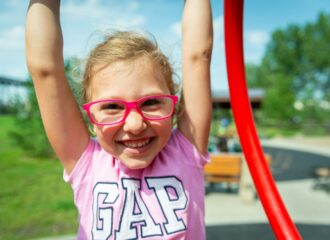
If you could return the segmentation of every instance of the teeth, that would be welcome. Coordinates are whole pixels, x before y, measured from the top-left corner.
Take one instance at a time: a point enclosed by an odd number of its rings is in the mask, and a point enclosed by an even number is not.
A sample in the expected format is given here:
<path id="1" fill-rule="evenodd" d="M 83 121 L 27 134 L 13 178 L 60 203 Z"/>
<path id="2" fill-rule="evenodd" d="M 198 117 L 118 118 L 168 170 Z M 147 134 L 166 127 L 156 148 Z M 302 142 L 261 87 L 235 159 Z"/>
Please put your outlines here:
<path id="1" fill-rule="evenodd" d="M 133 148 L 140 148 L 146 146 L 150 141 L 150 139 L 145 139 L 147 140 L 130 141 L 126 141 L 122 142 L 126 147 Z"/>

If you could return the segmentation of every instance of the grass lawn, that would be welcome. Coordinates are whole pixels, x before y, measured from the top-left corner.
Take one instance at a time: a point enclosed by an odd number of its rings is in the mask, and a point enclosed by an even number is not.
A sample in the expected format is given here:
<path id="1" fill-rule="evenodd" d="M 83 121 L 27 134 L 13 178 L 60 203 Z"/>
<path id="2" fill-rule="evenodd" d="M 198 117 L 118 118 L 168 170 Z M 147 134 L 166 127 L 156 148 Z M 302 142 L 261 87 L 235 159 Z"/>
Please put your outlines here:
<path id="1" fill-rule="evenodd" d="M 63 170 L 58 160 L 54 159 L 41 159 L 25 156 L 24 152 L 12 142 L 8 136 L 9 131 L 15 127 L 13 117 L 0 115 L 0 220 L 0 239 L 4 240 L 25 239 L 31 239 L 43 237 L 77 233 L 77 212 L 73 203 L 73 194 L 70 186 L 64 182 L 62 176 Z"/>

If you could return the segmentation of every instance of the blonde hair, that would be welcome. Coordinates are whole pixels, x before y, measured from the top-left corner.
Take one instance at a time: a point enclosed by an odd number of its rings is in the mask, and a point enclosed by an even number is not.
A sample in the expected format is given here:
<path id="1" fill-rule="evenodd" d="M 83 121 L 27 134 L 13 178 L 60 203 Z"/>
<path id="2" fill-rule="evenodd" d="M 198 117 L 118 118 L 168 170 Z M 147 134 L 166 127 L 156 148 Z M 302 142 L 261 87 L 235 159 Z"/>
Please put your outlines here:
<path id="1" fill-rule="evenodd" d="M 175 95 L 178 91 L 178 87 L 173 78 L 174 73 L 168 59 L 160 50 L 155 40 L 151 41 L 150 39 L 139 33 L 123 31 L 118 31 L 106 36 L 104 41 L 96 46 L 90 53 L 86 63 L 82 86 L 83 96 L 83 101 L 88 102 L 91 98 L 91 93 L 90 84 L 93 77 L 97 72 L 113 63 L 119 61 L 134 60 L 140 57 L 145 56 L 149 58 L 155 65 L 159 67 L 161 74 L 163 75 L 171 94 Z"/>

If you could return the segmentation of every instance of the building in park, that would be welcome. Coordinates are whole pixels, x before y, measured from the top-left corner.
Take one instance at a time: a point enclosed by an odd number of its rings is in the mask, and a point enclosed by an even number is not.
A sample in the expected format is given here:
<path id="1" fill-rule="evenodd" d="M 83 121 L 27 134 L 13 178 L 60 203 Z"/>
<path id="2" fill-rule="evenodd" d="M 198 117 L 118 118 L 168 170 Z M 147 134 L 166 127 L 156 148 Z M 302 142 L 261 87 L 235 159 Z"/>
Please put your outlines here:
<path id="1" fill-rule="evenodd" d="M 235 126 L 231 109 L 230 96 L 229 91 L 223 91 L 213 91 L 212 94 L 213 120 L 210 138 L 210 151 L 233 152 L 241 151 L 241 149 L 238 138 Z M 248 94 L 252 109 L 254 116 L 256 112 L 255 110 L 260 109 L 266 92 L 262 89 L 257 88 L 255 89 L 249 89 Z"/>
<path id="2" fill-rule="evenodd" d="M 223 91 L 213 91 L 212 94 L 212 101 L 213 109 L 231 109 L 229 91 Z M 253 109 L 258 109 L 261 107 L 264 97 L 265 93 L 263 89 L 257 88 L 255 89 L 250 89 L 248 90 L 248 94 L 252 108 Z"/>

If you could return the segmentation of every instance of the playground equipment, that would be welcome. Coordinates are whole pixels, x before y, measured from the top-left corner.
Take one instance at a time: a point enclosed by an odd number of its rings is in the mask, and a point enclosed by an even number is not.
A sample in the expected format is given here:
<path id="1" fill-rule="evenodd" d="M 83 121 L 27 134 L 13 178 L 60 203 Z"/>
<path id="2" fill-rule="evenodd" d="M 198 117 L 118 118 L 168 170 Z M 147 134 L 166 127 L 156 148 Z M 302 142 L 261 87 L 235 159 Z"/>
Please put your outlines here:
<path id="1" fill-rule="evenodd" d="M 278 240 L 291 240 L 302 239 L 291 219 L 279 194 L 272 176 L 269 169 L 258 138 L 250 104 L 248 97 L 245 75 L 243 48 L 243 8 L 244 0 L 224 0 L 224 7 L 225 41 L 227 68 L 230 95 L 233 113 L 245 158 L 249 167 L 253 181 L 271 226 Z"/>

